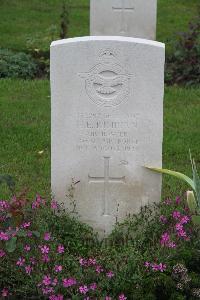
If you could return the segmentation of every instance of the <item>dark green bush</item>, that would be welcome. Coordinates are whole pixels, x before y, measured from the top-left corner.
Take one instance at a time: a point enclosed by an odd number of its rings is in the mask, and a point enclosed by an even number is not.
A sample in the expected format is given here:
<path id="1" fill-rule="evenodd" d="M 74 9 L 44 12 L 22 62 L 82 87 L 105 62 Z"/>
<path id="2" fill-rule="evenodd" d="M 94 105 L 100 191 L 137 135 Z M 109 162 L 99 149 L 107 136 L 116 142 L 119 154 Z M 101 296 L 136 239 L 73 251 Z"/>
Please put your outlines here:
<path id="1" fill-rule="evenodd" d="M 23 52 L 15 53 L 9 50 L 5 49 L 0 49 L 0 78 L 7 78 L 5 77 L 12 78 L 32 79 L 36 76 L 38 69 L 37 64 L 33 58 L 29 55 Z"/>
<path id="2" fill-rule="evenodd" d="M 173 85 L 173 84 L 189 86 L 200 85 L 200 11 L 198 17 L 194 21 L 189 24 L 189 28 L 187 32 L 178 34 L 177 42 L 173 45 L 172 49 L 173 49 L 172 53 L 167 55 L 166 69 L 165 78 L 165 82 L 168 84 Z"/>

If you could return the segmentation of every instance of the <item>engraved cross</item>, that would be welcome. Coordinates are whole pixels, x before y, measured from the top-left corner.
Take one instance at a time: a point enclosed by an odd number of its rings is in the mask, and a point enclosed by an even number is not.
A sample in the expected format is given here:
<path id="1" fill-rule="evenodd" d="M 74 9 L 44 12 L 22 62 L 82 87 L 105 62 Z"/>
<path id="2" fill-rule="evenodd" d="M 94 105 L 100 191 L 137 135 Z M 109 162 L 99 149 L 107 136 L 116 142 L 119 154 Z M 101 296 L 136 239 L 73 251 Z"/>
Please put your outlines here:
<path id="1" fill-rule="evenodd" d="M 110 177 L 109 172 L 109 163 L 110 157 L 104 157 L 104 177 L 91 177 L 89 174 L 88 177 L 89 183 L 94 183 L 98 182 L 100 183 L 104 183 L 103 202 L 103 216 L 109 216 L 108 204 L 109 198 L 109 183 L 125 183 L 125 176 L 123 177 Z"/>
<path id="2" fill-rule="evenodd" d="M 126 32 L 127 31 L 127 27 L 125 23 L 126 19 L 125 13 L 126 13 L 130 12 L 129 13 L 134 11 L 135 8 L 132 6 L 133 7 L 127 6 L 125 4 L 125 0 L 121 0 L 121 5 L 117 7 L 115 6 L 112 7 L 113 10 L 117 12 L 120 12 L 121 16 L 121 27 L 120 31 L 122 34 Z"/>

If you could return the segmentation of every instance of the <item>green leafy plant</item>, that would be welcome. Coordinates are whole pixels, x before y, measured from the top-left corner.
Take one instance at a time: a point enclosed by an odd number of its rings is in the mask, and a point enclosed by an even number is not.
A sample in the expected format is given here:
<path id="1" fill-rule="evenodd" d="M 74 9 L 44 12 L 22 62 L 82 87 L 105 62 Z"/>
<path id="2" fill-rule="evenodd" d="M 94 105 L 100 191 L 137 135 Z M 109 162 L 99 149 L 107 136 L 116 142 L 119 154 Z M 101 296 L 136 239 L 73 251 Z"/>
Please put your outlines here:
<path id="1" fill-rule="evenodd" d="M 196 165 L 194 160 L 191 156 L 191 154 L 190 153 L 190 158 L 192 167 L 193 177 L 192 179 L 186 175 L 182 173 L 171 170 L 159 168 L 149 167 L 145 167 L 156 172 L 173 176 L 186 182 L 193 190 L 194 191 L 187 191 L 187 203 L 190 210 L 193 215 L 192 218 L 193 222 L 200 225 L 200 179 L 198 174 L 197 171 Z"/>
<path id="2" fill-rule="evenodd" d="M 198 85 L 200 82 L 200 8 L 198 15 L 194 20 L 194 21 L 190 23 L 188 31 L 183 33 L 179 33 L 177 40 L 177 42 L 173 45 L 172 50 L 173 48 L 172 54 L 167 55 L 166 67 L 165 80 L 167 84 L 178 84 L 187 86 Z"/>
<path id="3" fill-rule="evenodd" d="M 37 72 L 37 64 L 33 58 L 29 55 L 23 52 L 15 53 L 9 50 L 5 49 L 0 49 L 0 78 L 7 78 L 5 77 L 12 78 L 32 79 L 36 76 Z"/>

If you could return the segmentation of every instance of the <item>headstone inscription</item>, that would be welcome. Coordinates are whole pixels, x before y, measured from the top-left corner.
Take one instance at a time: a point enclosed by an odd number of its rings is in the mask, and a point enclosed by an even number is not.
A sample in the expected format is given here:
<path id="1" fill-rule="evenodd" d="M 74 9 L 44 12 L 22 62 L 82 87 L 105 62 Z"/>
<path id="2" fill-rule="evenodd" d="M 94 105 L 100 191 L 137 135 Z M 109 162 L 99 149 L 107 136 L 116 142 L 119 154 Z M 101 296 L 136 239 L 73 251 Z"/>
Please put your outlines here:
<path id="1" fill-rule="evenodd" d="M 104 35 L 113 36 L 123 36 L 136 37 L 154 40 L 156 39 L 156 30 L 157 8 L 157 0 L 90 0 L 90 32 L 91 36 L 100 36 Z"/>
<path id="2" fill-rule="evenodd" d="M 137 213 L 142 205 L 156 201 L 160 201 L 161 185 L 161 175 L 152 173 L 142 166 L 147 165 L 155 165 L 161 168 L 162 162 L 163 110 L 164 68 L 164 45 L 160 43 L 146 40 L 123 37 L 81 37 L 53 42 L 51 48 L 52 134 L 51 178 L 53 194 L 58 201 L 62 202 L 71 210 L 70 202 L 66 195 L 73 179 L 77 183 L 75 187 L 74 201 L 81 220 L 89 224 L 102 235 L 110 233 L 117 219 L 121 222 L 129 213 Z"/>

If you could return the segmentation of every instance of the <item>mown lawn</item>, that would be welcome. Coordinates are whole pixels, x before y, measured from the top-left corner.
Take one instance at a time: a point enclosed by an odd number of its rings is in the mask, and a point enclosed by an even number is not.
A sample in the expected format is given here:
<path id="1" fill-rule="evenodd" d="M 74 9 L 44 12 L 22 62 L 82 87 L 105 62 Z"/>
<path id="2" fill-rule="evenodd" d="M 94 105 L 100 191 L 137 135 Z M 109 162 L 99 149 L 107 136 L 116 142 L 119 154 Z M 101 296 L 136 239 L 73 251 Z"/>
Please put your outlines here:
<path id="1" fill-rule="evenodd" d="M 0 138 L 1 142 L 0 153 L 0 173 L 9 173 L 15 178 L 18 190 L 28 187 L 31 196 L 38 192 L 46 196 L 50 194 L 50 100 L 49 81 L 45 80 L 26 81 L 14 80 L 0 80 L 0 109 L 1 113 L 0 126 Z M 191 176 L 191 171 L 189 157 L 189 150 L 190 148 L 199 168 L 200 164 L 200 155 L 199 151 L 200 147 L 199 130 L 200 108 L 200 89 L 186 89 L 174 87 L 168 87 L 165 92 L 164 111 L 164 136 L 163 153 L 164 167 L 175 169 L 185 173 Z M 181 190 L 185 191 L 186 187 L 178 181 L 166 176 L 163 182 L 163 193 L 164 197 L 171 195 L 179 194 Z M 1 189 L 0 197 L 5 193 L 5 189 Z"/>
<path id="2" fill-rule="evenodd" d="M 0 0 L 0 47 L 21 50 L 25 50 L 27 47 L 27 39 L 31 39 L 37 48 L 48 49 L 51 38 L 47 38 L 53 34 L 49 33 L 52 25 L 57 26 L 57 33 L 59 32 L 61 8 L 63 1 L 59 0 Z M 178 32 L 186 30 L 188 23 L 197 13 L 197 7 L 199 3 L 199 0 L 158 0 L 158 13 L 157 40 L 168 43 L 175 39 L 177 31 Z M 89 35 L 89 0 L 68 0 L 71 6 L 70 17 L 70 22 L 69 33 L 70 37 Z M 58 33 L 53 38 L 58 40 Z"/>

